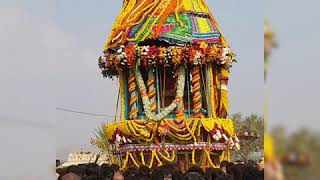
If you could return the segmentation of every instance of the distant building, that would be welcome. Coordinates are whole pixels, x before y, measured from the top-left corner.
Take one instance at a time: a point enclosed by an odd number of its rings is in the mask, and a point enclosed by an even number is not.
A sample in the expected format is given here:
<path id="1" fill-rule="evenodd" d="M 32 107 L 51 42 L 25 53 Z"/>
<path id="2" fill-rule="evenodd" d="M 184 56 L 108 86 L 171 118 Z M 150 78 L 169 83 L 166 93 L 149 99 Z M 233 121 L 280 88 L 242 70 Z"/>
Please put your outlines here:
<path id="1" fill-rule="evenodd" d="M 74 153 L 70 153 L 68 156 L 67 162 L 63 163 L 62 166 L 63 167 L 67 167 L 71 165 L 86 164 L 90 163 L 94 163 L 98 156 L 98 154 L 97 153 L 87 152 L 78 152 Z M 98 159 L 97 164 L 100 165 L 104 163 L 110 163 L 110 158 L 108 155 L 104 154 L 102 154 Z"/>

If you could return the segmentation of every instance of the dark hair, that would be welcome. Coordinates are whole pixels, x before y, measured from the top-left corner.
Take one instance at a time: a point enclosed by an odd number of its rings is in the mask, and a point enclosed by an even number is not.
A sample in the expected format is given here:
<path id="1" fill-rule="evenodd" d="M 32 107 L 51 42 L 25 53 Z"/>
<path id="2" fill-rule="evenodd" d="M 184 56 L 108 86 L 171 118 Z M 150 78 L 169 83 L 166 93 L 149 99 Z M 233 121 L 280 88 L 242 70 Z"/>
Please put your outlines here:
<path id="1" fill-rule="evenodd" d="M 119 171 L 120 168 L 119 165 L 115 164 L 111 164 L 113 165 L 110 165 L 110 168 L 115 172 Z"/>
<path id="2" fill-rule="evenodd" d="M 141 176 L 145 176 L 150 178 L 151 176 L 151 172 L 149 168 L 145 166 L 141 166 L 139 169 L 139 175 Z"/>
<path id="3" fill-rule="evenodd" d="M 187 173 L 190 172 L 196 172 L 202 175 L 204 175 L 204 173 L 202 169 L 200 167 L 196 166 L 193 166 L 189 168 L 187 172 Z"/>
<path id="4" fill-rule="evenodd" d="M 243 171 L 243 174 L 242 178 L 246 180 L 262 180 L 263 178 L 261 173 L 258 169 L 257 167 L 251 166 L 246 166 Z"/>
<path id="5" fill-rule="evenodd" d="M 81 179 L 83 180 L 99 180 L 103 179 L 101 178 L 97 175 L 91 175 L 89 176 L 88 176 L 84 178 Z"/>
<path id="6" fill-rule="evenodd" d="M 100 167 L 95 165 L 89 164 L 88 165 L 86 169 L 86 175 L 89 176 L 94 175 L 98 175 L 100 170 Z"/>
<path id="7" fill-rule="evenodd" d="M 154 168 L 152 172 L 151 179 L 154 180 L 163 180 L 164 178 L 164 173 L 162 168 Z"/>
<path id="8" fill-rule="evenodd" d="M 217 177 L 216 178 L 212 180 L 230 180 L 232 179 L 228 176 L 225 175 Z"/>
<path id="9" fill-rule="evenodd" d="M 100 167 L 100 171 L 99 175 L 104 178 L 107 178 L 112 179 L 114 172 L 109 166 L 102 166 Z"/>
<path id="10" fill-rule="evenodd" d="M 68 167 L 67 166 L 65 174 L 72 173 L 73 173 L 79 176 L 82 176 L 82 172 L 80 168 L 76 165 L 72 165 Z"/>
<path id="11" fill-rule="evenodd" d="M 242 180 L 243 170 L 245 166 L 241 164 L 237 164 L 233 166 L 232 165 L 231 169 L 234 179 L 235 180 Z"/>
<path id="12" fill-rule="evenodd" d="M 177 170 L 176 170 L 174 172 L 173 170 L 172 176 L 172 180 L 182 180 L 183 176 L 183 173 L 181 171 Z"/>
<path id="13" fill-rule="evenodd" d="M 226 167 L 230 164 L 229 163 L 228 161 L 222 161 L 220 164 L 220 168 L 225 167 Z"/>
<path id="14" fill-rule="evenodd" d="M 183 177 L 183 180 L 205 180 L 204 176 L 201 174 L 197 172 L 190 172 L 186 173 Z"/>
<path id="15" fill-rule="evenodd" d="M 214 179 L 216 178 L 224 175 L 224 173 L 221 169 L 217 168 L 214 168 L 212 169 L 211 178 Z"/>
<path id="16" fill-rule="evenodd" d="M 60 166 L 61 163 L 59 159 L 56 159 L 56 167 Z"/>
<path id="17" fill-rule="evenodd" d="M 234 165 L 234 163 L 230 162 L 229 162 L 226 168 L 227 175 L 228 174 L 233 174 L 232 169 Z"/>

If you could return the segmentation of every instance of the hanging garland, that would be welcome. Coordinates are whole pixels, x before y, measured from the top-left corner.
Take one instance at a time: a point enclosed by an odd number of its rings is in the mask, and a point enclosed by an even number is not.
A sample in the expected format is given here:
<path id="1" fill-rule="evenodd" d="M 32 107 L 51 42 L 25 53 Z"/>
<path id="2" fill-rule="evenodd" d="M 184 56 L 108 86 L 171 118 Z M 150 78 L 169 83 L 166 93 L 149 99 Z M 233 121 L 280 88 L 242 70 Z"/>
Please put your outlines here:
<path id="1" fill-rule="evenodd" d="M 140 151 L 140 155 L 142 164 L 144 167 L 146 165 L 144 155 L 142 151 Z"/>
<path id="2" fill-rule="evenodd" d="M 138 97 L 137 96 L 136 88 L 135 77 L 133 71 L 134 70 L 130 70 L 130 75 L 128 81 L 129 81 L 128 85 L 129 83 L 129 88 L 130 100 L 129 104 L 130 108 L 129 119 L 135 119 L 137 116 L 138 111 L 137 102 Z"/>
<path id="3" fill-rule="evenodd" d="M 204 150 L 207 156 L 207 158 L 209 162 L 209 164 L 210 164 L 212 168 L 220 168 L 218 164 L 218 166 L 213 163 L 211 157 L 210 156 L 210 152 L 208 150 Z"/>
<path id="4" fill-rule="evenodd" d="M 104 55 L 99 58 L 99 66 L 103 73 L 105 77 L 112 77 L 118 74 L 118 70 L 121 69 L 125 70 L 128 68 L 133 68 L 139 60 L 142 67 L 152 68 L 158 65 L 171 66 L 176 67 L 184 63 L 192 65 L 204 65 L 214 63 L 220 66 L 231 67 L 232 63 L 236 62 L 235 55 L 230 48 L 215 44 L 211 45 L 206 44 L 202 43 L 203 44 L 180 46 L 172 46 L 166 47 L 150 46 L 124 45 L 119 46 L 114 52 L 104 51 Z"/>
<path id="5" fill-rule="evenodd" d="M 158 155 L 163 159 L 168 162 L 173 162 L 174 161 L 176 156 L 176 153 L 173 149 L 172 154 L 171 158 L 170 159 L 170 154 L 166 149 L 165 152 L 167 155 L 168 156 L 163 155 L 160 151 L 158 151 Z"/>
<path id="6" fill-rule="evenodd" d="M 151 154 L 151 157 L 150 162 L 148 168 L 151 169 L 153 165 L 154 158 L 156 158 L 157 162 L 158 162 L 158 166 L 162 166 L 163 164 L 157 155 L 156 151 L 154 149 Z"/>
<path id="7" fill-rule="evenodd" d="M 142 99 L 144 111 L 146 116 L 149 120 L 158 121 L 162 120 L 164 118 L 171 112 L 175 109 L 180 101 L 179 97 L 183 97 L 184 93 L 185 81 L 185 70 L 183 66 L 180 66 L 177 71 L 178 71 L 178 84 L 176 94 L 176 98 L 169 106 L 164 108 L 157 114 L 151 111 L 151 103 L 146 91 L 146 87 L 142 76 L 139 68 L 136 68 L 135 72 L 136 78 L 137 83 L 139 88 Z"/>
<path id="8" fill-rule="evenodd" d="M 127 152 L 126 155 L 126 157 L 124 161 L 123 165 L 120 169 L 120 170 L 124 170 L 127 166 L 127 165 L 129 158 L 129 152 Z"/>
<path id="9" fill-rule="evenodd" d="M 129 153 L 129 155 L 134 164 L 138 169 L 140 166 L 135 159 L 132 154 L 133 153 Z"/>
<path id="10" fill-rule="evenodd" d="M 195 165 L 196 164 L 195 159 L 195 149 L 193 149 L 192 154 L 192 164 Z"/>
<path id="11" fill-rule="evenodd" d="M 155 76 L 153 70 L 154 69 L 150 69 L 148 73 L 148 79 L 147 83 L 148 91 L 148 96 L 150 100 L 151 105 L 150 110 L 152 112 L 154 112 L 155 111 L 157 107 L 156 96 L 155 80 Z"/>
<path id="12" fill-rule="evenodd" d="M 194 117 L 197 118 L 201 118 L 202 116 L 202 111 L 201 113 L 202 107 L 202 98 L 201 94 L 200 75 L 200 71 L 199 66 L 194 66 L 192 69 L 192 82 L 191 80 L 192 88 L 191 90 L 193 97 L 192 96 L 193 103 Z"/>

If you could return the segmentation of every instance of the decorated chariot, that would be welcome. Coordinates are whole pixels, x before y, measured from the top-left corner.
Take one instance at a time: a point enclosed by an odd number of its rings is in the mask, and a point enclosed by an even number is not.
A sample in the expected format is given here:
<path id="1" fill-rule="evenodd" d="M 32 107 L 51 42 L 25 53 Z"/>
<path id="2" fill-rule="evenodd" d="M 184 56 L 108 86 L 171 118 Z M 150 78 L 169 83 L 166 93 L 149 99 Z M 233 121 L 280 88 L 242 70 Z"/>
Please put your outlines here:
<path id="1" fill-rule="evenodd" d="M 115 22 L 110 36 L 104 49 L 104 53 L 99 59 L 99 66 L 104 77 L 118 78 L 120 86 L 119 95 L 120 113 L 120 121 L 106 124 L 102 127 L 106 139 L 111 145 L 111 150 L 123 169 L 132 166 L 146 166 L 150 168 L 170 163 L 179 167 L 183 170 L 193 165 L 198 165 L 204 168 L 209 166 L 218 167 L 221 160 L 230 160 L 230 150 L 240 148 L 232 120 L 228 118 L 228 78 L 231 65 L 235 60 L 234 54 L 229 47 L 206 3 L 202 0 L 124 0 L 121 12 Z"/>

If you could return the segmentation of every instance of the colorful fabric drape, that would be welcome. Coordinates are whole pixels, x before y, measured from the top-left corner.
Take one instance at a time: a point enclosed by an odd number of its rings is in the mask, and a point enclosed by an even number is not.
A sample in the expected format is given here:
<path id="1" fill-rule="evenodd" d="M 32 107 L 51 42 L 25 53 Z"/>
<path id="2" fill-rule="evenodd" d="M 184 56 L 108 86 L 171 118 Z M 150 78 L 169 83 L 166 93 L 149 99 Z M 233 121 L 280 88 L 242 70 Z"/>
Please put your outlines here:
<path id="1" fill-rule="evenodd" d="M 112 32 L 105 46 L 105 51 L 111 48 L 116 48 L 121 44 L 132 43 L 137 44 L 147 39 L 156 39 L 165 41 L 171 44 L 180 44 L 204 42 L 212 44 L 213 43 L 220 44 L 225 42 L 218 29 L 217 24 L 204 1 L 205 0 L 125 0 L 121 12 L 116 21 L 113 27 Z"/>

